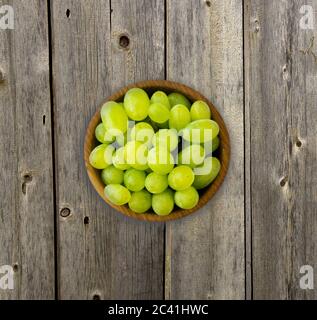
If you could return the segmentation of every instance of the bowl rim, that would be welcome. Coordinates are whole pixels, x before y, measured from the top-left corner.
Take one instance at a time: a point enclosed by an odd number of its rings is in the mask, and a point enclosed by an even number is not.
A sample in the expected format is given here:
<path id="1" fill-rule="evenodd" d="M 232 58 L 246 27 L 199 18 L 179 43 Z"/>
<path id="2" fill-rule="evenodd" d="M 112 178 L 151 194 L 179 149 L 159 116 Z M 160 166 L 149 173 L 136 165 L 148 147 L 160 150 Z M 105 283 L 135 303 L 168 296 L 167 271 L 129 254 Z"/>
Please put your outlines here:
<path id="1" fill-rule="evenodd" d="M 215 194 L 221 186 L 228 171 L 230 160 L 230 141 L 229 134 L 223 119 L 213 103 L 200 93 L 194 89 L 184 84 L 168 80 L 146 80 L 130 84 L 120 89 L 111 95 L 102 102 L 89 122 L 86 132 L 84 142 L 84 160 L 87 173 L 90 181 L 94 188 L 104 201 L 117 211 L 125 215 L 142 221 L 159 222 L 164 222 L 179 219 L 189 215 L 197 211 L 205 205 Z M 219 173 L 215 180 L 207 187 L 200 196 L 199 201 L 195 207 L 191 209 L 182 209 L 178 208 L 173 210 L 169 215 L 164 216 L 160 216 L 156 214 L 146 213 L 136 213 L 130 209 L 127 205 L 119 206 L 112 203 L 104 196 L 104 185 L 100 177 L 100 171 L 92 167 L 89 162 L 89 156 L 95 141 L 95 128 L 101 121 L 100 110 L 104 103 L 108 101 L 118 101 L 130 89 L 136 87 L 146 90 L 160 90 L 170 92 L 178 92 L 186 96 L 192 102 L 195 100 L 202 100 L 206 102 L 210 108 L 212 117 L 218 124 L 220 128 L 219 136 L 220 140 L 220 145 L 219 147 L 221 159 L 220 158 L 221 168 Z"/>

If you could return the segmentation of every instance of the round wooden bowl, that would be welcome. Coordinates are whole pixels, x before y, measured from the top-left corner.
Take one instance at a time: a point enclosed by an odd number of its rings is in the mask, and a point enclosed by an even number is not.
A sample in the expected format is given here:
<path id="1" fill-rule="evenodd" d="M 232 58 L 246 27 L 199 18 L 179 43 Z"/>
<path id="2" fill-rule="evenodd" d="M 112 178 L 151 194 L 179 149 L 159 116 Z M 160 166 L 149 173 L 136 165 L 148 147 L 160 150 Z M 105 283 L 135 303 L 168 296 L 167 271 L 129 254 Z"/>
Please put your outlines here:
<path id="1" fill-rule="evenodd" d="M 175 207 L 173 212 L 166 216 L 159 216 L 152 212 L 141 214 L 136 213 L 129 209 L 128 205 L 118 206 L 113 204 L 104 196 L 104 184 L 101 179 L 100 175 L 100 171 L 92 167 L 89 162 L 89 156 L 91 152 L 98 143 L 95 137 L 95 128 L 101 121 L 100 113 L 101 105 L 92 118 L 88 126 L 85 138 L 84 147 L 84 159 L 87 172 L 91 182 L 98 193 L 109 205 L 125 215 L 139 220 L 161 222 L 178 219 L 188 215 L 196 211 L 205 205 L 210 200 L 220 187 L 228 170 L 230 155 L 230 144 L 228 132 L 224 122 L 218 111 L 211 102 L 198 92 L 189 87 L 179 83 L 165 80 L 148 80 L 129 85 L 116 92 L 105 100 L 102 105 L 107 101 L 122 101 L 125 94 L 128 90 L 134 87 L 142 88 L 150 94 L 158 90 L 161 90 L 167 93 L 174 92 L 178 92 L 186 96 L 190 101 L 203 100 L 210 106 L 212 118 L 218 123 L 220 130 L 219 136 L 220 140 L 220 145 L 215 154 L 221 162 L 221 169 L 215 180 L 208 186 L 204 189 L 199 191 L 200 197 L 198 204 L 193 208 L 189 210 L 185 210 Z"/>

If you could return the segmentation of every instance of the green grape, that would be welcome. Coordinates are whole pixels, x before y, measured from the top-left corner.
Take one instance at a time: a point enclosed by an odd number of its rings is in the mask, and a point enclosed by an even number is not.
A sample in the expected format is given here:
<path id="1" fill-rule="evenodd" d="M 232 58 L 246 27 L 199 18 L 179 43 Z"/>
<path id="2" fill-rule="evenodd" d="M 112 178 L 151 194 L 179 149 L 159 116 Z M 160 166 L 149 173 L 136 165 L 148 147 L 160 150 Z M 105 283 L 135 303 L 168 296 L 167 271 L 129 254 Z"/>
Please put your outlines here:
<path id="1" fill-rule="evenodd" d="M 122 106 L 123 107 L 124 107 L 124 103 L 122 102 L 118 102 L 118 104 Z"/>
<path id="2" fill-rule="evenodd" d="M 181 165 L 176 167 L 170 172 L 168 176 L 168 180 L 169 186 L 173 189 L 177 191 L 184 190 L 190 187 L 194 181 L 195 176 L 193 171 L 190 167 L 183 165 Z"/>
<path id="3" fill-rule="evenodd" d="M 176 130 L 174 129 L 162 129 L 155 133 L 155 134 L 152 139 L 152 143 L 154 147 L 162 149 L 164 148 L 169 151 L 172 151 L 176 149 L 178 145 L 178 135 Z"/>
<path id="4" fill-rule="evenodd" d="M 152 148 L 148 153 L 148 159 L 147 157 L 149 167 L 155 172 L 162 175 L 167 174 L 173 170 L 174 164 L 174 159 L 170 152 L 165 149 L 165 148 L 161 149 L 157 148 Z"/>
<path id="5" fill-rule="evenodd" d="M 194 102 L 190 109 L 191 119 L 192 121 L 204 119 L 210 119 L 211 115 L 210 109 L 207 103 L 203 101 L 199 100 L 195 102 Z"/>
<path id="6" fill-rule="evenodd" d="M 173 211 L 174 205 L 174 195 L 172 190 L 171 189 L 167 189 L 163 192 L 158 194 L 154 194 L 152 197 L 152 207 L 154 211 L 157 215 L 164 216 L 168 215 Z"/>
<path id="7" fill-rule="evenodd" d="M 206 155 L 210 155 L 211 154 L 218 149 L 218 148 L 220 144 L 220 140 L 218 135 L 217 137 L 216 137 L 211 141 L 209 141 L 203 144 L 206 152 Z"/>
<path id="8" fill-rule="evenodd" d="M 175 202 L 176 205 L 182 209 L 191 209 L 195 207 L 198 203 L 199 199 L 199 195 L 197 191 L 194 187 L 190 187 L 184 190 L 175 192 L 174 198 Z"/>
<path id="9" fill-rule="evenodd" d="M 209 157 L 205 159 L 204 163 L 200 166 L 194 169 L 195 177 L 194 184 L 193 182 L 193 187 L 194 187 L 199 190 L 204 188 L 210 184 L 217 176 L 221 168 L 221 164 L 219 160 L 217 158 L 213 157 Z"/>
<path id="10" fill-rule="evenodd" d="M 189 124 L 191 120 L 190 113 L 187 107 L 183 105 L 178 104 L 173 107 L 172 108 L 170 112 L 169 127 L 172 128 L 177 129 L 175 130 L 179 131 L 184 128 Z"/>
<path id="11" fill-rule="evenodd" d="M 120 133 L 124 133 L 127 131 L 128 119 L 127 115 L 123 107 L 119 104 L 115 102 L 111 101 L 109 101 L 104 104 L 101 109 L 101 115 L 102 121 L 106 130 L 108 130 L 110 134 L 115 136 L 119 134 Z"/>
<path id="12" fill-rule="evenodd" d="M 91 152 L 91 153 L 89 157 L 89 161 L 92 166 L 97 169 L 104 169 L 110 165 L 112 164 L 112 156 L 114 152 L 114 147 L 110 145 L 106 144 L 102 144 L 98 146 Z"/>
<path id="13" fill-rule="evenodd" d="M 123 178 L 124 174 L 123 170 L 118 169 L 114 166 L 112 165 L 102 170 L 101 174 L 101 178 L 105 185 L 114 184 L 122 184 L 123 182 Z"/>
<path id="14" fill-rule="evenodd" d="M 170 94 L 169 93 L 168 97 L 170 104 L 171 108 L 175 106 L 176 105 L 180 104 L 185 106 L 189 109 L 190 109 L 191 103 L 185 96 L 179 93 L 174 92 Z"/>
<path id="15" fill-rule="evenodd" d="M 127 164 L 125 158 L 124 154 L 125 149 L 126 148 L 122 147 L 118 149 L 117 149 L 114 154 L 112 160 L 113 164 L 117 169 L 122 170 L 126 170 L 130 168 L 130 165 Z"/>
<path id="16" fill-rule="evenodd" d="M 219 131 L 219 126 L 215 121 L 211 120 L 204 119 L 202 120 L 197 120 L 192 122 L 182 131 L 183 137 L 186 140 L 197 144 L 201 143 L 205 143 L 212 140 L 218 135 Z"/>
<path id="17" fill-rule="evenodd" d="M 149 116 L 151 120 L 157 123 L 162 124 L 166 122 L 169 119 L 170 115 L 169 109 L 164 105 L 159 103 L 154 103 L 150 105 L 149 110 Z"/>
<path id="18" fill-rule="evenodd" d="M 124 101 L 124 107 L 129 118 L 136 121 L 140 121 L 145 119 L 148 115 L 148 110 L 150 105 L 150 101 L 148 96 L 146 92 L 142 89 L 138 88 L 132 88 L 125 94 Z"/>
<path id="19" fill-rule="evenodd" d="M 145 122 L 139 122 L 132 128 L 131 133 L 131 139 L 134 140 L 138 141 L 144 144 L 151 145 L 153 136 L 154 136 L 154 131 L 153 127 L 149 124 Z"/>
<path id="20" fill-rule="evenodd" d="M 148 174 L 145 180 L 145 188 L 150 192 L 153 194 L 155 194 L 163 192 L 168 186 L 168 182 L 167 175 L 163 175 L 153 172 L 149 174 Z"/>
<path id="21" fill-rule="evenodd" d="M 103 123 L 98 124 L 95 130 L 95 136 L 97 140 L 101 143 L 106 143 L 106 141 L 104 139 L 106 131 L 105 127 L 104 127 Z"/>
<path id="22" fill-rule="evenodd" d="M 137 192 L 143 189 L 145 185 L 145 181 L 146 175 L 144 171 L 142 171 L 131 168 L 132 169 L 128 169 L 124 174 L 124 185 L 131 191 Z"/>
<path id="23" fill-rule="evenodd" d="M 125 157 L 126 163 L 130 165 L 133 168 L 140 170 L 144 170 L 148 168 L 147 161 L 148 151 L 148 147 L 144 144 L 138 141 L 129 141 L 125 146 Z"/>
<path id="24" fill-rule="evenodd" d="M 168 98 L 166 94 L 164 92 L 160 91 L 156 91 L 152 96 L 151 99 L 151 103 L 160 103 L 164 105 L 169 109 L 171 109 L 170 103 Z"/>
<path id="25" fill-rule="evenodd" d="M 203 162 L 205 158 L 205 152 L 204 148 L 200 145 L 195 144 L 184 148 L 178 155 L 178 164 L 188 165 L 189 167 L 193 168 L 203 163 Z"/>
<path id="26" fill-rule="evenodd" d="M 145 190 L 143 190 L 136 192 L 132 193 L 131 198 L 128 204 L 130 209 L 135 212 L 138 213 L 144 213 L 150 209 L 152 205 L 152 196 L 149 192 Z"/>
<path id="27" fill-rule="evenodd" d="M 131 194 L 129 190 L 123 186 L 119 184 L 109 184 L 111 185 L 107 185 L 104 190 L 105 197 L 111 202 L 116 205 L 123 205 L 129 202 L 130 198 L 131 198 Z"/>
<path id="28" fill-rule="evenodd" d="M 110 134 L 109 133 L 105 128 L 102 122 L 96 127 L 95 132 L 95 136 L 98 141 L 104 144 L 105 143 L 111 143 L 114 141 L 115 137 Z"/>

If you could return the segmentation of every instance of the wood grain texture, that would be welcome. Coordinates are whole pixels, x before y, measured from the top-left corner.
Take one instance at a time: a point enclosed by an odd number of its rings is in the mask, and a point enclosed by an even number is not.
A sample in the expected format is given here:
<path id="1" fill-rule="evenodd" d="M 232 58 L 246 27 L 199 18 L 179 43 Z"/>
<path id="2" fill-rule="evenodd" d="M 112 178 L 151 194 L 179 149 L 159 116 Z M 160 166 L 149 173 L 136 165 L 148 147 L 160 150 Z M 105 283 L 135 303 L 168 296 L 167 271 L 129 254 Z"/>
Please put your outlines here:
<path id="1" fill-rule="evenodd" d="M 3 77 L 4 81 L 0 83 L 0 160 L 1 164 L 0 177 L 1 184 L 0 191 L 0 266 L 5 265 L 15 266 L 13 290 L 0 290 L 0 300 L 7 299 L 54 299 L 54 218 L 51 129 L 50 88 L 49 81 L 49 54 L 47 5 L 45 1 L 38 0 L 18 1 L 1 1 L 0 5 L 11 5 L 14 10 L 14 30 L 0 30 L 0 67 L 3 71 Z"/>
<path id="2" fill-rule="evenodd" d="M 317 196 L 316 192 L 317 172 L 316 168 L 317 160 L 316 142 L 317 130 L 316 126 L 317 112 L 316 106 L 317 62 L 312 52 L 317 53 L 317 47 L 315 43 L 310 51 L 304 52 L 310 45 L 312 37 L 316 37 L 316 25 L 314 30 L 304 30 L 300 28 L 300 20 L 303 15 L 299 10 L 303 4 L 311 5 L 316 13 L 316 1 L 267 1 L 245 1 L 246 45 L 245 59 L 249 62 L 246 68 L 246 107 L 249 111 L 249 118 L 251 131 L 249 145 L 251 164 L 251 206 L 252 214 L 253 299 L 317 299 L 316 290 L 301 290 L 299 286 L 300 267 L 307 264 L 316 267 L 317 263 L 317 225 L 316 212 Z"/>
<path id="3" fill-rule="evenodd" d="M 95 137 L 95 128 L 101 123 L 100 108 L 96 112 L 90 121 L 85 135 L 84 152 L 84 160 L 88 175 L 92 184 L 98 193 L 103 199 L 107 203 L 119 212 L 125 215 L 142 221 L 161 222 L 179 219 L 195 212 L 208 203 L 222 184 L 227 173 L 230 159 L 230 144 L 228 132 L 222 118 L 217 110 L 210 101 L 201 94 L 189 87 L 179 83 L 165 80 L 146 80 L 129 85 L 112 94 L 106 101 L 122 101 L 127 91 L 132 88 L 141 88 L 149 93 L 161 90 L 168 94 L 176 91 L 184 95 L 192 102 L 199 100 L 205 101 L 209 107 L 214 120 L 218 123 L 220 129 L 219 136 L 221 142 L 218 150 L 219 154 L 219 159 L 221 163 L 221 169 L 216 179 L 208 187 L 200 191 L 200 197 L 196 206 L 187 210 L 179 208 L 175 206 L 173 211 L 168 216 L 160 216 L 155 214 L 151 209 L 145 213 L 136 213 L 130 209 L 128 205 L 115 205 L 105 197 L 104 192 L 105 185 L 100 176 L 100 171 L 91 166 L 89 159 L 91 153 L 98 143 Z"/>
<path id="4" fill-rule="evenodd" d="M 213 102 L 222 115 L 229 130 L 232 154 L 230 167 L 225 182 L 210 203 L 194 215 L 167 225 L 166 248 L 166 298 L 175 299 L 244 299 L 245 295 L 244 203 L 243 120 L 243 96 L 242 1 L 199 1 L 193 0 L 177 1 L 167 0 L 167 78 L 184 83 L 198 90 Z"/>
<path id="5" fill-rule="evenodd" d="M 145 79 L 155 79 L 164 78 L 164 13 L 164 0 L 120 1 L 101 0 L 97 1 L 67 1 L 52 1 L 52 22 L 55 130 L 57 178 L 58 190 L 57 197 L 59 210 L 66 208 L 70 209 L 70 215 L 66 218 L 59 216 L 59 229 L 58 245 L 59 249 L 58 270 L 59 299 L 86 299 L 98 298 L 105 299 L 159 299 L 163 297 L 164 234 L 164 225 L 148 224 L 134 221 L 120 215 L 99 197 L 89 182 L 82 158 L 85 131 L 91 118 L 105 98 L 126 84 Z M 127 35 L 130 40 L 129 47 L 120 47 L 120 35 Z M 69 18 L 65 13 L 69 9 Z"/>

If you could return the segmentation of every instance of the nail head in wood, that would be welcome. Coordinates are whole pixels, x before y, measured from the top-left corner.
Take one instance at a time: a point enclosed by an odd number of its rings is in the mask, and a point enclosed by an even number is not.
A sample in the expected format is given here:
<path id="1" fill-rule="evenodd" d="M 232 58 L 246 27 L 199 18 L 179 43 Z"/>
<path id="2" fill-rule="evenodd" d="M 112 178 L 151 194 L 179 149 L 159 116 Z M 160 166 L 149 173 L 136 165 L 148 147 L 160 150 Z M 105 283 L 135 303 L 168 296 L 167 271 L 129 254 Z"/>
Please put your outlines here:
<path id="1" fill-rule="evenodd" d="M 64 218 L 68 217 L 69 216 L 71 212 L 69 208 L 63 208 L 60 213 L 60 215 Z"/>
<path id="2" fill-rule="evenodd" d="M 302 142 L 298 139 L 297 138 L 296 145 L 299 149 L 300 148 L 302 147 Z"/>
<path id="3" fill-rule="evenodd" d="M 254 22 L 255 25 L 254 32 L 257 33 L 260 31 L 259 20 L 257 19 L 255 19 Z"/>
<path id="4" fill-rule="evenodd" d="M 288 178 L 287 177 L 283 177 L 280 181 L 280 186 L 283 187 L 287 184 Z"/>
<path id="5" fill-rule="evenodd" d="M 27 183 L 31 182 L 33 178 L 31 174 L 25 174 L 23 177 L 24 182 Z"/>
<path id="6" fill-rule="evenodd" d="M 119 38 L 119 44 L 121 48 L 126 49 L 129 47 L 130 41 L 129 37 L 126 35 L 121 35 Z"/>
<path id="7" fill-rule="evenodd" d="M 3 70 L 0 68 L 0 83 L 3 82 L 4 82 L 5 78 Z"/>

